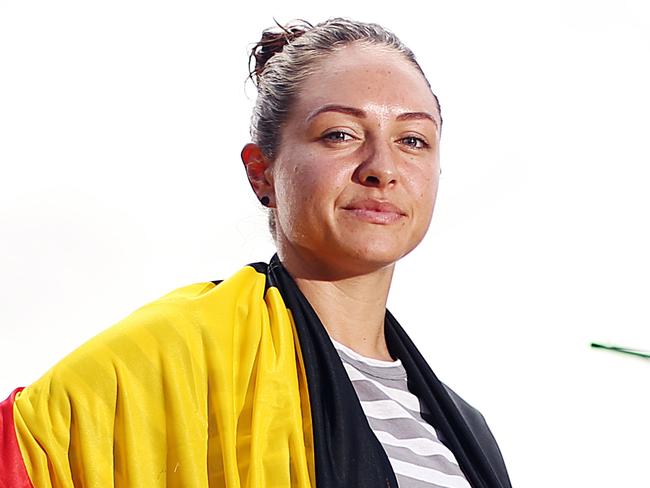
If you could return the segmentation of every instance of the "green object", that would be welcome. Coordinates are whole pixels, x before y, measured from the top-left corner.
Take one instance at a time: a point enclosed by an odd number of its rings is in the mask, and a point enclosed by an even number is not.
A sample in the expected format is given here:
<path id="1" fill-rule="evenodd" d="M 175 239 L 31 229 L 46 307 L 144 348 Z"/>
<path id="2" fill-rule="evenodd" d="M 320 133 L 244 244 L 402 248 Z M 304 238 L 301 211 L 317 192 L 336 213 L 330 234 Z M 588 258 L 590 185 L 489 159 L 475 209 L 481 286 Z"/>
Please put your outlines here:
<path id="1" fill-rule="evenodd" d="M 598 348 L 605 349 L 617 352 L 647 359 L 650 359 L 650 351 L 644 351 L 627 348 L 618 346 L 608 345 L 597 343 L 592 342 L 591 345 L 592 348 Z"/>

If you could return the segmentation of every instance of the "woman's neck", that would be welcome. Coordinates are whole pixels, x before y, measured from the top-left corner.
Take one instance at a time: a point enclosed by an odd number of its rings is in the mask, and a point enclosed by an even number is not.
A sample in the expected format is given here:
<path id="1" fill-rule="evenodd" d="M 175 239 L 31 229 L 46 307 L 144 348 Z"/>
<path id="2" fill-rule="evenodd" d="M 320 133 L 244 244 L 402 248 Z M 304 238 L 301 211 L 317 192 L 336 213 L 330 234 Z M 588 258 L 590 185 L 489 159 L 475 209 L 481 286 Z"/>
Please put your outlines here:
<path id="1" fill-rule="evenodd" d="M 360 274 L 337 276 L 325 276 L 320 266 L 312 260 L 302 260 L 290 255 L 281 256 L 281 261 L 300 289 L 316 312 L 327 331 L 332 338 L 359 353 L 368 357 L 385 360 L 392 360 L 385 343 L 384 326 L 386 303 L 394 268 L 394 264 Z"/>

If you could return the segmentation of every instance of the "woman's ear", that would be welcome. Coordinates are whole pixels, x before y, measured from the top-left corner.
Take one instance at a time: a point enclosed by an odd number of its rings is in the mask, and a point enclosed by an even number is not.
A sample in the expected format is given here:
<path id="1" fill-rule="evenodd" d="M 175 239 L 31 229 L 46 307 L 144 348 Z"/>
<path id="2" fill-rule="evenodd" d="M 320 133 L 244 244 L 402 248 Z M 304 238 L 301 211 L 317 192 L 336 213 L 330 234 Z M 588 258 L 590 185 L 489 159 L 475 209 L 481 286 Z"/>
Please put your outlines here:
<path id="1" fill-rule="evenodd" d="M 253 143 L 248 143 L 243 148 L 241 154 L 241 158 L 244 165 L 249 182 L 259 201 L 266 207 L 275 207 L 275 195 L 272 181 L 268 178 L 270 165 L 270 161 L 265 158 L 259 146 Z"/>

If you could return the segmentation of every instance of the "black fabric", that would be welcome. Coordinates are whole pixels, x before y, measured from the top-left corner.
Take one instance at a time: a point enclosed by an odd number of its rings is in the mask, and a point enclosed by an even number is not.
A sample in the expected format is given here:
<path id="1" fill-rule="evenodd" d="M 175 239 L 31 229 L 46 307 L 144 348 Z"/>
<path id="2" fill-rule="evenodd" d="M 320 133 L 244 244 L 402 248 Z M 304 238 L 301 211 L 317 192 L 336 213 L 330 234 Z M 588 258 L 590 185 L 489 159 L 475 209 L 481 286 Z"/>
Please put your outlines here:
<path id="1" fill-rule="evenodd" d="M 385 326 L 386 339 L 390 352 L 401 360 L 407 372 L 409 390 L 428 408 L 429 414 L 425 418 L 440 434 L 440 438 L 454 454 L 462 470 L 473 488 L 512 488 L 500 450 L 482 415 L 458 396 L 438 379 L 416 347 L 391 313 L 387 310 Z"/>
<path id="2" fill-rule="evenodd" d="M 275 254 L 267 267 L 267 286 L 277 287 L 294 318 L 305 367 L 310 397 L 314 442 L 316 480 L 318 488 L 398 488 L 397 480 L 383 448 L 370 428 L 351 382 L 329 337 L 318 316 Z M 387 344 L 391 353 L 401 360 L 407 372 L 410 389 L 426 407 L 430 413 L 428 420 L 441 435 L 441 439 L 454 454 L 467 478 L 473 488 L 512 488 L 499 449 L 481 414 L 438 380 L 415 346 L 393 316 L 387 310 L 385 328 Z M 265 267 L 263 263 L 254 263 L 255 269 L 262 273 Z"/>

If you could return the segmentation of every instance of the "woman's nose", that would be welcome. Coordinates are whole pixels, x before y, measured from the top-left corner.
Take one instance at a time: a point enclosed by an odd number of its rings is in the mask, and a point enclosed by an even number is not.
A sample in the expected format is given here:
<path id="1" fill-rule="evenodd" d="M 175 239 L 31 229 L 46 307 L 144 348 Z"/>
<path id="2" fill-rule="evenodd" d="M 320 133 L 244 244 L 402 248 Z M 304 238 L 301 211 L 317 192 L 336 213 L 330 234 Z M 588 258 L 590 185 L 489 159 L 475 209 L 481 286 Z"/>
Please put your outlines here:
<path id="1" fill-rule="evenodd" d="M 357 176 L 359 183 L 367 186 L 378 187 L 385 187 L 397 182 L 398 174 L 394 158 L 395 158 L 387 144 L 375 144 L 367 154 L 357 169 Z"/>

